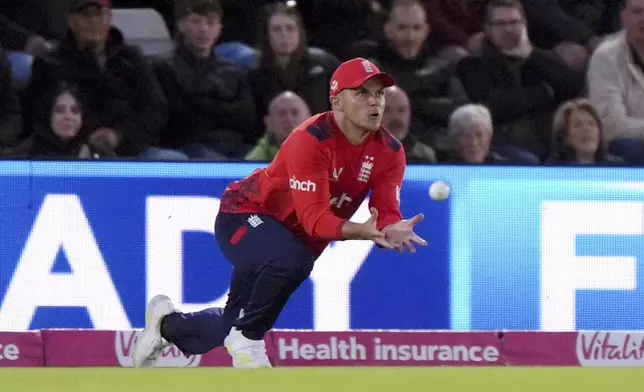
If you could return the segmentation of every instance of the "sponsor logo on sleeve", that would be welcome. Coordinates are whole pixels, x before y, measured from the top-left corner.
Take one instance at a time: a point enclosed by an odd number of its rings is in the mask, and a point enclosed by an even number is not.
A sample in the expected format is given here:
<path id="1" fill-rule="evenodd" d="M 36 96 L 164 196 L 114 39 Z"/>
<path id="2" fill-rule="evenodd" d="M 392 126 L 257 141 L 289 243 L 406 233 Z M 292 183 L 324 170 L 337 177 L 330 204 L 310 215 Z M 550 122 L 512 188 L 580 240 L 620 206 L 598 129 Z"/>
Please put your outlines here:
<path id="1" fill-rule="evenodd" d="M 304 192 L 316 192 L 316 190 L 317 186 L 315 182 L 308 180 L 298 180 L 294 175 L 289 181 L 289 185 L 291 189 Z"/>

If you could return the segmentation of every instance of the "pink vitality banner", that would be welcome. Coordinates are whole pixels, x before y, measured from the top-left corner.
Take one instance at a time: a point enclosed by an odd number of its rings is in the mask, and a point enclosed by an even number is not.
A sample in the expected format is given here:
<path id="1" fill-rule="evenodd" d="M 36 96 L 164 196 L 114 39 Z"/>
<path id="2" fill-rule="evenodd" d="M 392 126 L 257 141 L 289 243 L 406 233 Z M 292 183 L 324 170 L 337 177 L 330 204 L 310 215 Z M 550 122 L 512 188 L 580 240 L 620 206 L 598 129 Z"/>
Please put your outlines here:
<path id="1" fill-rule="evenodd" d="M 342 332 L 274 331 L 267 335 L 266 340 L 269 357 L 275 366 L 498 366 L 502 365 L 527 366 L 644 366 L 644 332 L 520 332 L 362 331 Z M 51 330 L 32 332 L 0 333 L 0 367 L 132 367 L 131 355 L 137 331 Z M 158 367 L 230 367 L 230 358 L 223 348 L 218 348 L 206 354 L 186 357 L 175 347 L 169 347 L 163 352 Z"/>

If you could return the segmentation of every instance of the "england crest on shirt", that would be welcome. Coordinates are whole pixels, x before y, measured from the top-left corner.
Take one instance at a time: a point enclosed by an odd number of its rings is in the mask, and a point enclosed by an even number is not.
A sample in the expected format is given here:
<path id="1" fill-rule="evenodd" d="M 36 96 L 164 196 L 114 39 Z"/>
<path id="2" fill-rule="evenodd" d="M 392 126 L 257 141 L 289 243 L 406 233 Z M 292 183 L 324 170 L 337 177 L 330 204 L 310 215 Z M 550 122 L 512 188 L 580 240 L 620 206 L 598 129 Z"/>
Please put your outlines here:
<path id="1" fill-rule="evenodd" d="M 364 159 L 361 166 L 358 176 L 357 180 L 360 182 L 368 182 L 374 165 L 374 156 L 370 156 L 366 155 Z"/>

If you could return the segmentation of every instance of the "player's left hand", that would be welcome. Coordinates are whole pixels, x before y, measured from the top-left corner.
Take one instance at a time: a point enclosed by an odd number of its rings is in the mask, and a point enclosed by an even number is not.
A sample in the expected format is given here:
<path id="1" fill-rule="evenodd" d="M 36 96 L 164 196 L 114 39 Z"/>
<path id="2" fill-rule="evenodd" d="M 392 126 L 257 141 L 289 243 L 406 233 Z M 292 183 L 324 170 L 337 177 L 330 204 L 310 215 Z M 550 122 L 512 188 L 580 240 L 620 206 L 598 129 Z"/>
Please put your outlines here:
<path id="1" fill-rule="evenodd" d="M 424 219 L 424 214 L 419 214 L 410 219 L 405 219 L 385 227 L 381 230 L 385 235 L 385 239 L 394 246 L 395 250 L 402 251 L 406 248 L 411 252 L 416 252 L 415 244 L 426 246 L 428 243 L 414 232 L 414 226 Z"/>

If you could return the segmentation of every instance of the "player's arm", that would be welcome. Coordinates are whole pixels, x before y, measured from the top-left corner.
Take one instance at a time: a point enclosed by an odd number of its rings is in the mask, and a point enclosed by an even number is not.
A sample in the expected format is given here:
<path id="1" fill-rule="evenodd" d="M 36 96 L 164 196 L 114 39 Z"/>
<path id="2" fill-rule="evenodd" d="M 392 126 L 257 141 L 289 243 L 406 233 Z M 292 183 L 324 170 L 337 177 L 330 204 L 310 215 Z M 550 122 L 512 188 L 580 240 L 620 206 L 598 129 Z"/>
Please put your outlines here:
<path id="1" fill-rule="evenodd" d="M 379 177 L 375 178 L 372 187 L 370 202 L 370 207 L 376 208 L 380 213 L 380 218 L 377 223 L 377 228 L 385 234 L 385 238 L 396 250 L 401 250 L 403 246 L 411 251 L 415 251 L 413 243 L 425 246 L 427 242 L 415 234 L 413 230 L 414 226 L 423 219 L 423 215 L 419 214 L 410 219 L 404 219 L 400 211 L 400 194 L 406 165 L 406 161 L 404 149 L 402 147 L 397 153 L 395 158 L 387 169 Z"/>
<path id="2" fill-rule="evenodd" d="M 379 230 L 391 224 L 397 223 L 403 219 L 400 209 L 400 193 L 406 165 L 406 159 L 404 149 L 400 148 L 397 152 L 395 157 L 381 175 L 373 179 L 371 188 L 370 207 L 374 207 L 378 210 L 379 216 L 377 227 Z"/>
<path id="3" fill-rule="evenodd" d="M 280 151 L 285 157 L 294 209 L 305 230 L 311 236 L 331 240 L 343 239 L 342 227 L 346 220 L 337 217 L 330 210 L 330 195 L 328 174 L 330 162 L 316 137 L 305 131 L 297 131 L 281 146 Z"/>
<path id="4" fill-rule="evenodd" d="M 330 162 L 316 137 L 305 131 L 299 131 L 289 138 L 280 148 L 280 153 L 284 154 L 295 211 L 305 230 L 310 236 L 330 240 L 359 239 L 367 239 L 381 242 L 386 245 L 384 241 L 384 234 L 377 230 L 373 224 L 366 223 L 362 224 L 354 223 L 336 216 L 331 212 L 330 205 L 329 174 Z"/>

